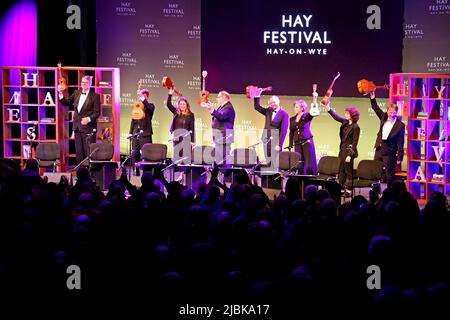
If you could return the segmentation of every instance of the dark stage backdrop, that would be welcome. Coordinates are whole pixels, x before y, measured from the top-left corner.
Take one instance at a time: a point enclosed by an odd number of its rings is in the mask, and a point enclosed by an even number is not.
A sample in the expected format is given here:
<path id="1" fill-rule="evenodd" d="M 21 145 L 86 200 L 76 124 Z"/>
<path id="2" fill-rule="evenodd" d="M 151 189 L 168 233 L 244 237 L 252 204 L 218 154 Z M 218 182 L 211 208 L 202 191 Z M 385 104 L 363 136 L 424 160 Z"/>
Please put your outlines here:
<path id="1" fill-rule="evenodd" d="M 421 1 L 406 1 L 405 12 L 404 29 L 405 35 L 404 39 L 403 62 L 403 72 L 447 73 L 450 73 L 450 38 L 449 34 L 450 26 L 450 0 L 423 0 Z"/>
<path id="2" fill-rule="evenodd" d="M 243 93 L 247 84 L 257 84 L 263 86 L 272 85 L 274 93 L 282 95 L 311 95 L 311 83 L 317 83 L 319 95 L 323 95 L 336 73 L 340 71 L 341 77 L 335 84 L 335 95 L 351 97 L 359 95 L 355 84 L 362 78 L 367 78 L 381 84 L 387 83 L 389 73 L 401 72 L 402 60 L 403 16 L 403 1 L 381 0 L 360 0 L 340 1 L 318 0 L 275 0 L 255 1 L 220 0 L 206 1 L 202 2 L 202 68 L 207 69 L 209 73 L 207 85 L 211 91 L 216 92 L 221 89 L 226 89 L 234 93 Z M 380 9 L 380 29 L 368 29 L 367 20 L 371 20 L 372 11 L 367 12 L 370 5 L 377 5 Z"/>
<path id="3" fill-rule="evenodd" d="M 121 153 L 128 153 L 128 141 L 126 137 L 129 130 L 131 109 L 136 100 L 137 83 L 141 79 L 143 86 L 151 90 L 151 101 L 157 106 L 153 120 L 154 142 L 167 143 L 172 115 L 165 106 L 165 102 L 168 90 L 162 86 L 161 81 L 164 76 L 170 76 L 177 88 L 196 105 L 201 83 L 200 66 L 200 0 L 154 1 L 141 0 L 129 1 L 96 0 L 97 22 L 97 66 L 120 67 L 121 78 Z M 206 110 L 197 108 L 193 110 L 197 118 L 197 127 L 202 126 L 202 115 Z"/>

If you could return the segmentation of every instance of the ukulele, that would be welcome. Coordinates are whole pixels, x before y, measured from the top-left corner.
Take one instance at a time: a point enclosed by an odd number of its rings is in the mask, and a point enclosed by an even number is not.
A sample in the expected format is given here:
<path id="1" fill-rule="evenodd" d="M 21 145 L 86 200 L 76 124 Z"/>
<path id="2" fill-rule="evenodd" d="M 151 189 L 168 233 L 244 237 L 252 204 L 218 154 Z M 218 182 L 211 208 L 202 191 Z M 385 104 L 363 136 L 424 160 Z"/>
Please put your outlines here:
<path id="1" fill-rule="evenodd" d="M 364 79 L 357 81 L 357 87 L 360 94 L 366 95 L 371 92 L 375 91 L 375 89 L 380 88 L 389 89 L 389 85 L 387 84 L 386 84 L 382 86 L 376 86 L 373 81 L 369 81 L 365 79 Z"/>
<path id="2" fill-rule="evenodd" d="M 260 88 L 256 86 L 250 85 L 249 84 L 246 88 L 246 95 L 249 99 L 253 99 L 255 96 L 259 96 L 262 92 L 266 91 L 270 91 L 272 90 L 272 86 L 269 86 L 264 88 Z"/>
<path id="3" fill-rule="evenodd" d="M 206 104 L 210 103 L 209 96 L 209 92 L 205 90 L 205 79 L 207 76 L 207 71 L 205 70 L 203 71 L 202 72 L 202 89 L 199 93 L 199 98 L 198 103 L 201 107 L 202 106 L 205 104 Z"/>
<path id="4" fill-rule="evenodd" d="M 318 93 L 316 92 L 317 88 L 317 84 L 313 84 L 313 91 L 312 95 L 313 97 L 313 101 L 311 104 L 310 110 L 309 113 L 313 116 L 317 116 L 321 113 L 320 112 L 319 106 L 317 101 L 318 97 Z"/>
<path id="5" fill-rule="evenodd" d="M 170 78 L 171 77 L 165 76 L 162 80 L 162 86 L 167 88 L 169 89 L 173 89 L 176 94 L 181 97 L 182 95 L 182 93 L 177 90 L 174 85 L 174 84 Z"/>
<path id="6" fill-rule="evenodd" d="M 58 86 L 62 89 L 60 90 L 65 91 L 68 87 L 67 81 L 62 75 L 61 68 L 62 70 L 62 65 L 60 62 L 57 64 L 58 68 Z"/>
<path id="7" fill-rule="evenodd" d="M 140 98 L 139 94 L 141 89 L 141 81 L 139 81 L 138 84 L 138 91 L 137 100 L 133 107 L 131 114 L 131 118 L 134 120 L 141 120 L 145 118 L 144 105 Z"/>
<path id="8" fill-rule="evenodd" d="M 328 104 L 330 99 L 333 92 L 332 88 L 336 80 L 340 77 L 340 74 L 339 71 L 333 80 L 326 93 L 321 102 L 322 105 L 326 105 Z"/>

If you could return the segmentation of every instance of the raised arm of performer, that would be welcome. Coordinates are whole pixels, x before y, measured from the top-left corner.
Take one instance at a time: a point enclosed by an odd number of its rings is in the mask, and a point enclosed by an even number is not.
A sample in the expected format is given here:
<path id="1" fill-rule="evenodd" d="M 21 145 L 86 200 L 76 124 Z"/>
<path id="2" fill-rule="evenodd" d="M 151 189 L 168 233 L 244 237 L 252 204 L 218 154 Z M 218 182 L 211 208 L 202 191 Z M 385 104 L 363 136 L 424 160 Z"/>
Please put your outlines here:
<path id="1" fill-rule="evenodd" d="M 298 100 L 294 102 L 294 109 L 295 115 L 290 118 L 289 143 L 290 146 L 294 146 L 294 150 L 300 154 L 299 173 L 307 175 L 317 175 L 317 166 L 315 148 L 313 136 L 310 129 L 311 122 L 314 117 L 307 110 L 307 103 L 303 100 Z"/>
<path id="2" fill-rule="evenodd" d="M 377 115 L 380 120 L 380 128 L 377 134 L 375 145 L 375 154 L 374 159 L 383 162 L 386 170 L 386 178 L 388 186 L 390 187 L 395 178 L 396 165 L 400 165 L 403 159 L 404 149 L 405 124 L 397 118 L 398 110 L 398 106 L 393 104 L 388 104 L 387 112 L 383 112 L 376 102 L 375 92 L 373 90 L 370 94 L 371 107 Z"/>
<path id="3" fill-rule="evenodd" d="M 74 106 L 73 128 L 75 135 L 75 147 L 77 164 L 81 163 L 89 154 L 90 152 L 89 148 L 91 143 L 95 143 L 96 139 L 97 119 L 100 114 L 100 95 L 90 90 L 92 80 L 90 76 L 83 76 L 81 82 L 81 90 L 76 90 L 67 98 L 64 97 L 62 93 L 62 88 L 58 85 L 59 99 L 62 105 L 67 106 Z"/>
<path id="4" fill-rule="evenodd" d="M 345 190 L 351 186 L 353 181 L 353 161 L 358 155 L 357 146 L 360 134 L 360 129 L 357 123 L 361 114 L 356 107 L 346 107 L 344 117 L 339 116 L 330 106 L 329 103 L 325 106 L 330 115 L 337 121 L 341 123 L 339 135 L 340 137 L 339 164 L 339 182 L 343 187 L 345 194 L 349 194 Z"/>
<path id="5" fill-rule="evenodd" d="M 175 108 L 172 103 L 172 96 L 174 92 L 174 89 L 169 89 L 169 91 L 166 104 L 169 110 L 173 113 L 174 117 L 170 129 L 171 133 L 178 129 L 184 129 L 190 133 L 190 140 L 193 145 L 195 142 L 195 115 L 191 110 L 190 103 L 188 99 L 184 97 L 180 97 L 177 101 L 177 105 Z"/>
<path id="6" fill-rule="evenodd" d="M 226 163 L 227 158 L 225 157 L 229 154 L 231 146 L 234 140 L 234 131 L 235 111 L 231 101 L 230 94 L 225 91 L 219 91 L 217 98 L 217 102 L 219 107 L 216 111 L 210 102 L 205 105 L 212 117 L 213 141 L 216 146 L 216 161 L 219 162 Z"/>

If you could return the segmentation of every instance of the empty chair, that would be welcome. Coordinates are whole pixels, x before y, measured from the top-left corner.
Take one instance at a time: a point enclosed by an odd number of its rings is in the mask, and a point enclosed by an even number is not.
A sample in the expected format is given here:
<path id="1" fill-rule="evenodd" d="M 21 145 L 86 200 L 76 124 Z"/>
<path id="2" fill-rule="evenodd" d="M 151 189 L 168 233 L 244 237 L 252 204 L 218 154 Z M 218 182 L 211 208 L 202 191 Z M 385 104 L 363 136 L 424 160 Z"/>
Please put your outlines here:
<path id="1" fill-rule="evenodd" d="M 231 164 L 233 167 L 242 168 L 247 168 L 254 167 L 257 163 L 258 161 L 255 149 L 241 148 L 232 149 Z"/>
<path id="2" fill-rule="evenodd" d="M 42 142 L 37 145 L 36 149 L 36 153 L 35 155 L 40 167 L 48 168 L 52 168 L 55 173 L 57 164 L 59 164 L 60 154 L 60 145 L 55 142 Z"/>
<path id="3" fill-rule="evenodd" d="M 114 153 L 114 147 L 111 143 L 105 142 L 101 142 L 103 143 L 94 143 L 90 144 L 90 153 L 91 157 L 90 158 L 91 162 L 106 161 L 111 161 L 113 157 Z"/>
<path id="4" fill-rule="evenodd" d="M 381 161 L 373 160 L 361 160 L 358 165 L 356 171 L 356 176 L 353 182 L 353 186 L 356 188 L 363 188 L 372 187 L 374 182 L 380 183 L 383 174 L 384 166 Z"/>
<path id="5" fill-rule="evenodd" d="M 141 161 L 135 164 L 138 168 L 144 169 L 142 171 L 147 171 L 152 170 L 155 166 L 162 165 L 166 164 L 167 156 L 167 147 L 165 144 L 151 143 L 147 143 L 142 146 L 141 151 Z"/>
<path id="6" fill-rule="evenodd" d="M 298 167 L 300 160 L 300 154 L 296 152 L 284 151 L 279 153 L 279 162 L 278 166 L 280 170 L 285 171 L 296 171 Z"/>
<path id="7" fill-rule="evenodd" d="M 316 176 L 320 179 L 328 180 L 332 179 L 336 179 L 337 176 L 339 171 L 339 161 L 338 157 L 334 156 L 324 156 L 320 158 L 318 165 L 318 176 Z"/>
<path id="8" fill-rule="evenodd" d="M 115 180 L 116 176 L 116 169 L 118 168 L 118 164 L 112 160 L 114 153 L 114 147 L 112 143 L 106 142 L 100 143 L 94 143 L 90 144 L 90 167 L 97 185 L 101 190 L 107 190 L 111 182 Z"/>

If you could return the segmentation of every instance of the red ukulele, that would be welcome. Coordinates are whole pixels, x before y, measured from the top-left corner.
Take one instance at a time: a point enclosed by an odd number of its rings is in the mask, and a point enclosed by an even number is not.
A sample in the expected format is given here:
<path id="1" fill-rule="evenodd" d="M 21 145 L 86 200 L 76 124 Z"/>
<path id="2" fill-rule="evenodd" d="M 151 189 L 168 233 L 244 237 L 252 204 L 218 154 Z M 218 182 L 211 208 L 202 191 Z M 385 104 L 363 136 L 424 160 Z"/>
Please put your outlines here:
<path id="1" fill-rule="evenodd" d="M 339 71 L 333 80 L 326 93 L 321 102 L 322 105 L 326 105 L 328 104 L 330 99 L 333 92 L 332 88 L 336 80 L 340 77 L 340 74 Z"/>

